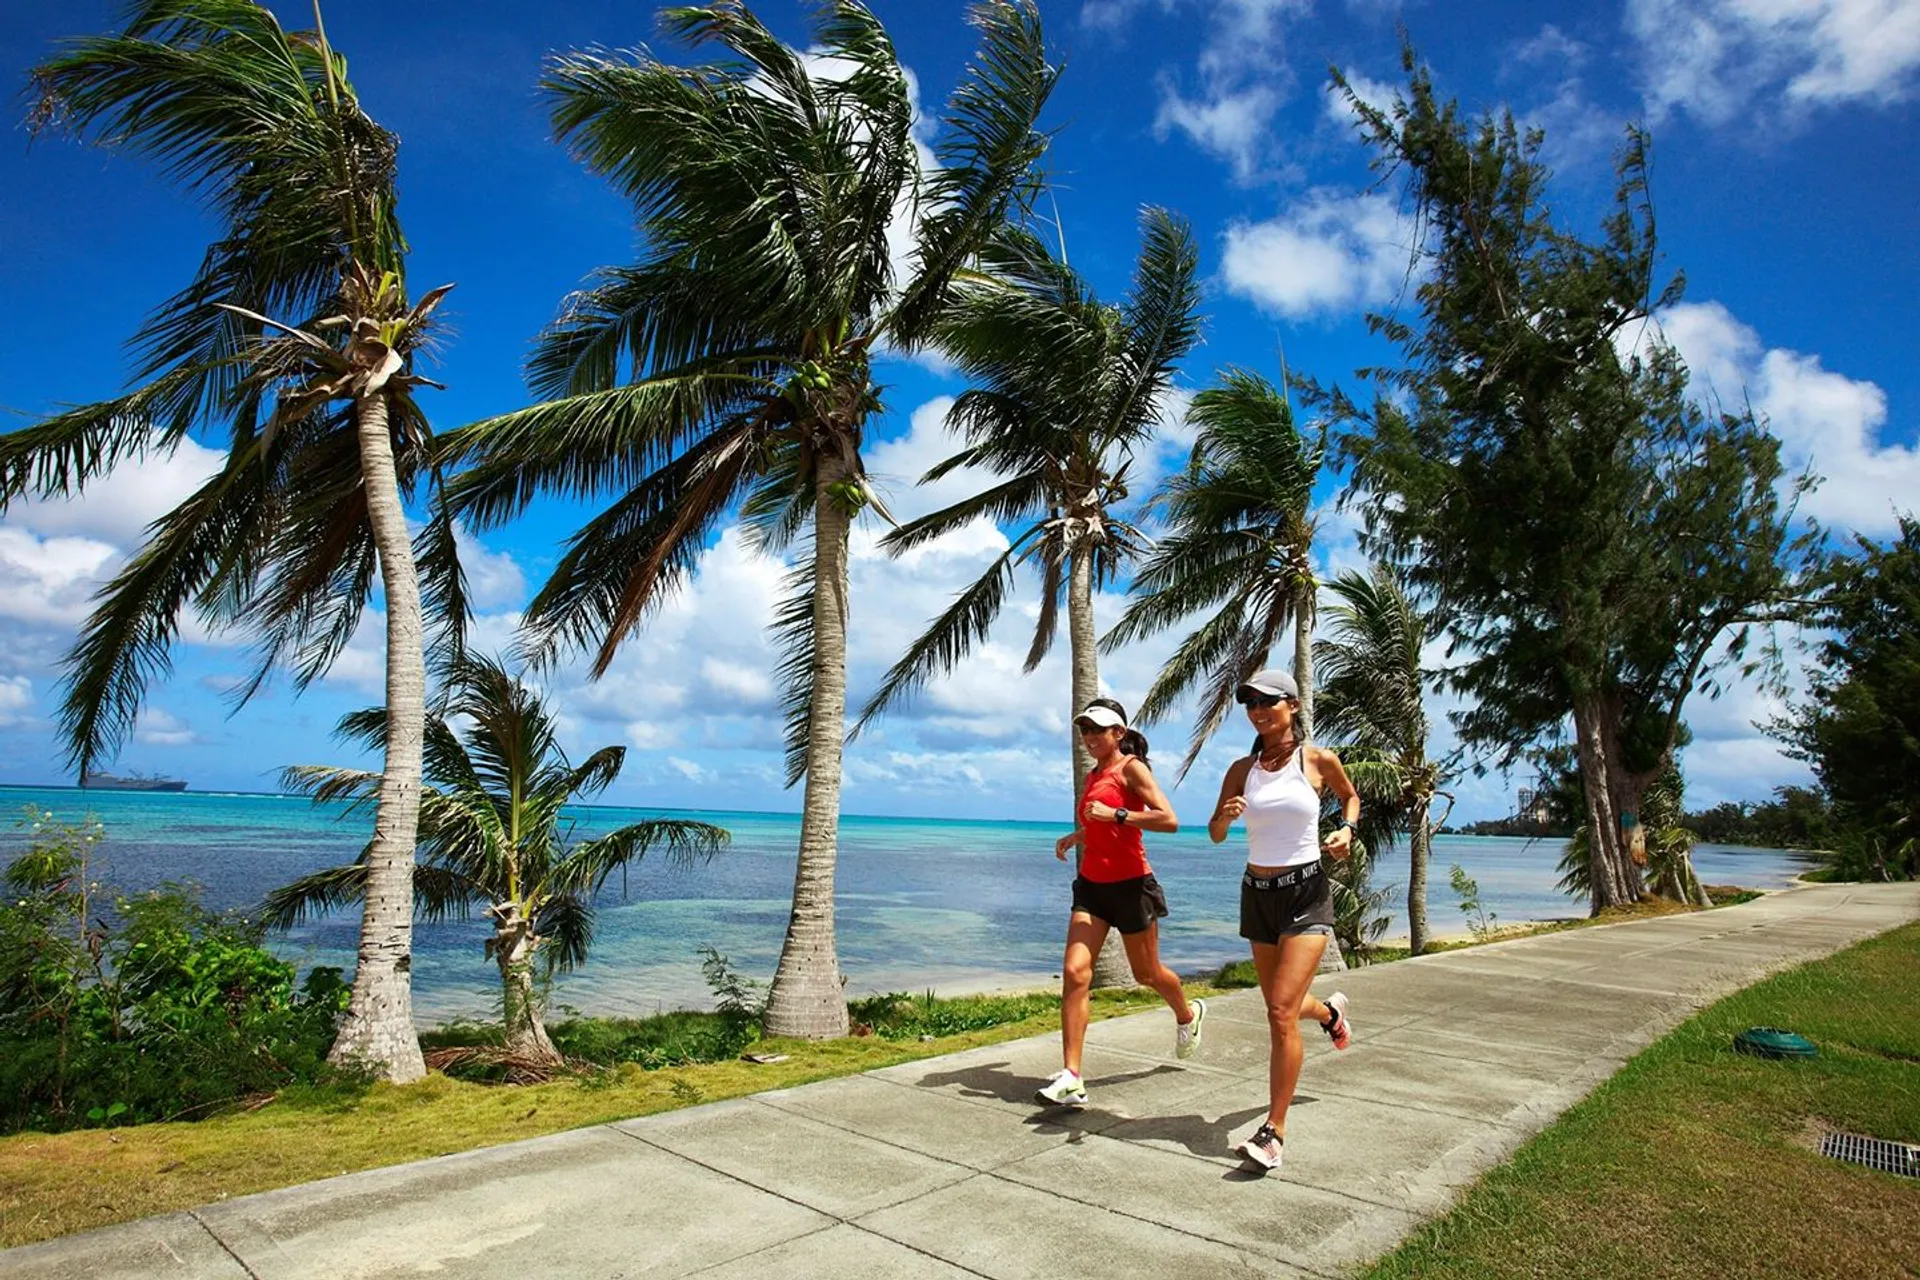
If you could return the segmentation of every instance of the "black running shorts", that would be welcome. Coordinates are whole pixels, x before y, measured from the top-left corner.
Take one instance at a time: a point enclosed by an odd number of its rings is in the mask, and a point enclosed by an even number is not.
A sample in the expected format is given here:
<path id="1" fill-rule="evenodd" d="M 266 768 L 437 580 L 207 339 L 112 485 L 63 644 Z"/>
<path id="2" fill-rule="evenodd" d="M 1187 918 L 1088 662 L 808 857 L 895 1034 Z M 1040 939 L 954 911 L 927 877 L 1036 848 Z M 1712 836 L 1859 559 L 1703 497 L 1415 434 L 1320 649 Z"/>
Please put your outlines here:
<path id="1" fill-rule="evenodd" d="M 1086 913 L 1127 935 L 1144 931 L 1158 919 L 1170 915 L 1164 892 L 1155 876 L 1149 875 L 1112 882 L 1096 882 L 1077 876 L 1073 883 L 1073 911 Z"/>
<path id="2" fill-rule="evenodd" d="M 1256 877 L 1250 869 L 1243 877 L 1240 910 L 1240 935 L 1251 942 L 1272 945 L 1284 937 L 1318 932 L 1331 934 L 1334 916 L 1329 880 L 1318 863 L 1308 863 L 1268 877 Z"/>

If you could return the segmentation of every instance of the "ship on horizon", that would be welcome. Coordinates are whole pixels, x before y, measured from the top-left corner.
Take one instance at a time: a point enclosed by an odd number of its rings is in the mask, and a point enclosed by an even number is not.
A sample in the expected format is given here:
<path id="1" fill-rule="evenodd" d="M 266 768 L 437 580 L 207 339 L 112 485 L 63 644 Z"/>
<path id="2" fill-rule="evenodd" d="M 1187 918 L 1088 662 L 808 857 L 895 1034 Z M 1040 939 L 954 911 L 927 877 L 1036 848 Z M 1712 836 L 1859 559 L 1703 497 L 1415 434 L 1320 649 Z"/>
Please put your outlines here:
<path id="1" fill-rule="evenodd" d="M 160 792 L 185 792 L 188 784 L 183 780 L 136 773 L 125 775 L 89 771 L 82 774 L 78 785 L 84 789 L 115 791 Z"/>

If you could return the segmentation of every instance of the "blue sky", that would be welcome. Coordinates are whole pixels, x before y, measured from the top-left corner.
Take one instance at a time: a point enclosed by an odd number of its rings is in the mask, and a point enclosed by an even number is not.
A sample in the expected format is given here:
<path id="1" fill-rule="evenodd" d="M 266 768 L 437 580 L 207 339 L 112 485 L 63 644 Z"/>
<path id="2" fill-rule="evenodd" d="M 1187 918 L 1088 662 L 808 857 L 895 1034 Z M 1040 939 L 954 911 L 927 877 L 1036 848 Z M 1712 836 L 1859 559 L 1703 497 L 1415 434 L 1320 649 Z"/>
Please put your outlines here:
<path id="1" fill-rule="evenodd" d="M 1279 361 L 1332 382 L 1387 354 L 1365 336 L 1363 311 L 1393 305 L 1405 275 L 1407 232 L 1393 194 L 1376 189 L 1348 121 L 1325 94 L 1328 64 L 1342 66 L 1365 95 L 1391 94 L 1403 23 L 1447 92 L 1475 109 L 1508 107 L 1547 130 L 1560 214 L 1589 229 L 1611 193 L 1611 155 L 1629 119 L 1650 126 L 1662 250 L 1689 281 L 1686 302 L 1661 319 L 1707 391 L 1753 402 L 1780 435 L 1789 458 L 1829 477 L 1808 508 L 1836 529 L 1883 536 L 1920 489 L 1916 112 L 1920 73 L 1920 6 L 1908 0 L 1645 0 L 1586 5 L 1394 3 L 1390 0 L 1043 0 L 1050 41 L 1067 66 L 1047 122 L 1058 133 L 1048 164 L 1072 260 L 1112 296 L 1125 287 L 1142 205 L 1168 205 L 1192 220 L 1206 277 L 1206 339 L 1184 370 L 1188 391 L 1231 362 L 1277 376 Z M 547 54 L 587 46 L 629 47 L 654 37 L 647 4 L 393 4 L 332 0 L 327 25 L 370 112 L 401 136 L 402 205 L 416 290 L 452 280 L 451 327 L 428 408 L 443 429 L 526 402 L 519 369 L 529 340 L 588 271 L 634 256 L 627 211 L 550 142 L 535 82 Z M 147 164 L 54 136 L 31 140 L 24 127 L 26 70 L 62 37 L 108 30 L 116 9 L 99 0 L 0 11 L 0 85 L 19 93 L 16 126 L 0 136 L 0 426 L 24 425 L 59 405 L 115 393 L 128 367 L 121 344 L 147 310 L 188 278 L 208 238 L 206 220 Z M 569 666 L 548 681 L 576 749 L 624 741 L 632 750 L 614 801 L 692 807 L 791 809 L 799 793 L 782 791 L 772 652 L 761 633 L 784 569 L 750 554 L 730 531 L 708 553 L 694 582 L 596 685 Z M 850 812 L 1050 818 L 1066 807 L 1066 655 L 1021 678 L 1031 586 L 978 657 L 850 748 L 844 805 Z M 0 783 L 56 780 L 59 662 L 94 590 L 139 543 L 140 530 L 212 468 L 212 452 L 196 444 L 112 478 L 80 503 L 19 505 L 0 521 Z M 340 713 L 378 698 L 381 637 L 368 627 L 329 679 L 296 701 L 282 683 L 231 716 L 220 692 L 247 663 L 237 638 L 190 632 L 119 764 L 189 778 L 197 788 L 268 789 L 278 765 L 343 758 L 326 733 Z M 980 525 L 899 564 L 875 553 L 876 529 L 856 534 L 851 677 L 857 699 L 928 618 L 1005 544 L 1002 531 Z M 1690 800 L 1756 799 L 1807 775 L 1752 727 L 1778 707 L 1757 688 L 1736 684 L 1721 700 L 1691 705 Z M 887 414 L 871 426 L 870 462 L 906 514 L 960 494 L 915 490 L 911 480 L 945 453 L 944 398 L 964 388 L 930 364 L 888 364 Z M 485 644 L 500 645 L 583 510 L 549 504 L 469 545 Z M 957 1 L 879 3 L 932 120 L 973 46 Z M 1110 693 L 1136 704 L 1172 639 L 1114 656 L 1102 674 Z M 1324 567 L 1358 566 L 1351 519 L 1332 507 L 1341 481 L 1329 475 L 1322 490 Z M 1510 809 L 1511 780 L 1464 780 L 1459 814 L 1490 817 Z M 1201 816 L 1238 732 L 1211 753 L 1174 800 Z M 758 9 L 791 40 L 805 41 L 802 5 L 770 0 Z M 1183 433 L 1171 423 L 1144 469 L 1177 463 Z M 291 26 L 310 20 L 305 3 L 273 5 Z M 1172 722 L 1155 733 L 1171 755 L 1187 728 Z M 1102 627 L 1118 617 L 1118 596 L 1098 602 Z"/>

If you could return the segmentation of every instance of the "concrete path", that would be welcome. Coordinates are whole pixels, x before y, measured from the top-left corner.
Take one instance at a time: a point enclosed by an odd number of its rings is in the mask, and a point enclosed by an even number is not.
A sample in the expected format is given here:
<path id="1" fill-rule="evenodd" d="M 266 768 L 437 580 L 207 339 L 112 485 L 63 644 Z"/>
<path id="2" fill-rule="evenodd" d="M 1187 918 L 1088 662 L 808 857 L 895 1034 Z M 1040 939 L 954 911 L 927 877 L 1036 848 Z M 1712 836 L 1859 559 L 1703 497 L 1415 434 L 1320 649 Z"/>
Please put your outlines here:
<path id="1" fill-rule="evenodd" d="M 1269 1040 L 1257 992 L 1212 1001 L 1203 1050 L 1194 1061 L 1174 1063 L 1170 1018 L 1162 1009 L 1094 1026 L 1085 1063 L 1092 1103 L 1084 1112 L 1036 1111 L 1030 1091 L 1058 1066 L 1056 1037 L 1037 1037 L 823 1083 L 276 1191 L 0 1253 L 5 1280 L 117 1280 L 122 1276 L 350 1280 L 430 1274 L 442 1277 L 1175 1277 L 1341 1275 L 1386 1250 L 1688 1012 L 1781 967 L 1817 957 L 1920 916 L 1920 885 L 1811 887 L 1708 913 L 1538 937 L 1321 978 L 1351 995 L 1356 1046 L 1338 1055 L 1315 1034 L 1290 1123 L 1284 1176 L 1252 1177 L 1229 1151 L 1263 1114 Z"/>

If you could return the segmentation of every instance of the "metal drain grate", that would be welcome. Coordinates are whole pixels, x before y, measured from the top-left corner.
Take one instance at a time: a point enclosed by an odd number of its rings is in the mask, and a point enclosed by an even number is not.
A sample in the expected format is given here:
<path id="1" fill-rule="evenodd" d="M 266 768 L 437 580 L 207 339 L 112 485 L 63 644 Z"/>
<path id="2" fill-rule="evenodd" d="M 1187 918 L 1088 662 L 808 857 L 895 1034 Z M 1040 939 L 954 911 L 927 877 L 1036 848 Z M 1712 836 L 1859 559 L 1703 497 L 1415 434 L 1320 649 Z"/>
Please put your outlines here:
<path id="1" fill-rule="evenodd" d="M 1920 1178 L 1920 1154 L 1912 1147 L 1883 1139 L 1843 1133 L 1830 1133 L 1821 1138 L 1820 1154 L 1842 1161 L 1901 1176 Z"/>

